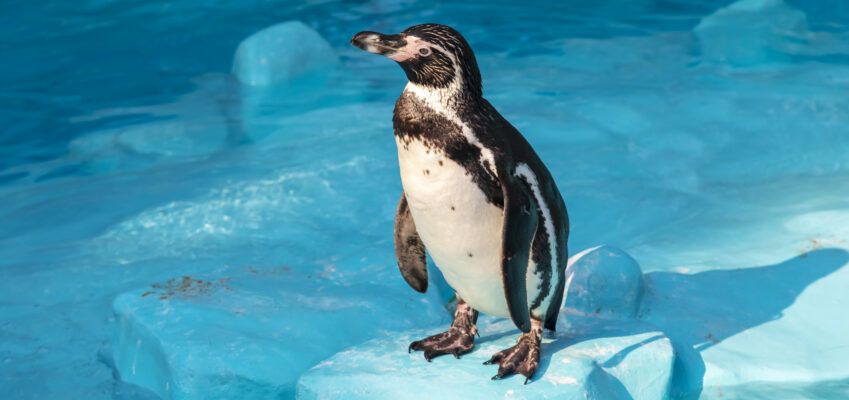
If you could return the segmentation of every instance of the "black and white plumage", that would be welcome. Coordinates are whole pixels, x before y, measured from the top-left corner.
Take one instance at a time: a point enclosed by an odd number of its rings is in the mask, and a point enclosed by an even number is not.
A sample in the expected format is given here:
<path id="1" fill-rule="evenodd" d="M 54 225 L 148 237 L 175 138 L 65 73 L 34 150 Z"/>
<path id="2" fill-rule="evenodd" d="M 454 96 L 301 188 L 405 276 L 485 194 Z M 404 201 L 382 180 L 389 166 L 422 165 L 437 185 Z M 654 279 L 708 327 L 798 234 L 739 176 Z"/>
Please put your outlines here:
<path id="1" fill-rule="evenodd" d="M 554 330 L 562 300 L 567 259 L 568 217 L 563 200 L 549 172 L 528 142 L 482 95 L 481 80 L 474 54 L 465 39 L 451 27 L 435 24 L 412 26 L 396 36 L 362 31 L 351 42 L 366 51 L 384 55 L 400 64 L 409 81 L 396 104 L 393 121 L 403 188 L 396 216 L 395 243 L 399 266 L 405 279 L 414 289 L 423 292 L 428 288 L 425 252 L 429 253 L 461 300 L 450 331 L 412 343 L 411 350 L 424 350 L 427 359 L 442 354 L 458 355 L 471 350 L 478 310 L 496 316 L 510 317 L 523 334 L 517 345 L 495 355 L 490 361 L 501 365 L 495 379 L 517 372 L 531 378 L 538 364 L 541 327 Z"/>

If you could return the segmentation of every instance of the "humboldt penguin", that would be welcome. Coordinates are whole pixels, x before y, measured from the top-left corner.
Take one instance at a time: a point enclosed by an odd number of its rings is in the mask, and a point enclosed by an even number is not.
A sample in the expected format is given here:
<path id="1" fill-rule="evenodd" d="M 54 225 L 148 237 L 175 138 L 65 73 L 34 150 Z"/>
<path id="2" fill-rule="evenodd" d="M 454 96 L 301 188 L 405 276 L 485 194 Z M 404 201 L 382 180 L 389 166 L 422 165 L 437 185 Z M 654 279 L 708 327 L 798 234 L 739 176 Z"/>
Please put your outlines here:
<path id="1" fill-rule="evenodd" d="M 437 356 L 451 354 L 458 358 L 473 349 L 478 312 L 510 318 L 522 333 L 516 345 L 495 354 L 485 364 L 499 364 L 494 380 L 518 373 L 524 375 L 526 384 L 539 365 L 542 329 L 555 330 L 564 292 L 569 224 L 566 207 L 552 176 L 526 139 L 483 97 L 481 79 L 475 56 L 466 40 L 453 28 L 438 24 L 424 24 L 411 27 L 398 34 L 384 34 L 368 31 L 357 33 L 351 43 L 368 52 L 382 55 L 398 62 L 409 81 L 395 104 L 393 123 L 403 190 L 396 210 L 394 239 L 397 259 L 402 276 L 413 289 L 424 293 L 428 285 L 426 254 L 430 255 L 456 294 L 457 304 L 453 322 L 447 331 L 410 343 L 409 350 L 423 351 L 428 361 Z"/>

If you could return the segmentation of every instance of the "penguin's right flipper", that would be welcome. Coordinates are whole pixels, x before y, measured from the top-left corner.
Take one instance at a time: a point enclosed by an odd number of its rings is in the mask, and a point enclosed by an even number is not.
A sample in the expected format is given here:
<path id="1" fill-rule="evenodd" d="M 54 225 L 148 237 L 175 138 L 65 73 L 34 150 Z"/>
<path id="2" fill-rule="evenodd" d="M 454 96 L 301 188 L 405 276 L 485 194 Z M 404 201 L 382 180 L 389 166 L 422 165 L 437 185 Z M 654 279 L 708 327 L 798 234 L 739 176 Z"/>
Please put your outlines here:
<path id="1" fill-rule="evenodd" d="M 527 299 L 526 276 L 530 253 L 531 242 L 537 229 L 538 219 L 537 205 L 525 183 L 520 179 L 509 174 L 504 169 L 499 173 L 504 201 L 501 265 L 503 284 L 510 316 L 517 328 L 526 333 L 531 330 L 530 312 Z"/>
<path id="2" fill-rule="evenodd" d="M 406 282 L 415 290 L 422 293 L 426 292 L 428 285 L 428 277 L 425 251 L 425 247 L 417 231 L 404 194 L 402 193 L 398 206 L 395 220 L 394 231 L 394 240 L 396 256 L 400 271 Z"/>

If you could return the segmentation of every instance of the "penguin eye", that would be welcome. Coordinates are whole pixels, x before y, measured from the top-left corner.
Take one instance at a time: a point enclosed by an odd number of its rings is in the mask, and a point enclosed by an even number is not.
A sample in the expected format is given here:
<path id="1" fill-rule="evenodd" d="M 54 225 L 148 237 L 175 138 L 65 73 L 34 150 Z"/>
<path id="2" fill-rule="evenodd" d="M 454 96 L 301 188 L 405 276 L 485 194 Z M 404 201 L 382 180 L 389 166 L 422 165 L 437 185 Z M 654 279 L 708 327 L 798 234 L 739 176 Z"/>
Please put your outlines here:
<path id="1" fill-rule="evenodd" d="M 419 48 L 418 51 L 419 55 L 426 57 L 430 55 L 431 54 L 431 50 L 430 49 L 426 47 L 421 47 L 423 48 Z"/>

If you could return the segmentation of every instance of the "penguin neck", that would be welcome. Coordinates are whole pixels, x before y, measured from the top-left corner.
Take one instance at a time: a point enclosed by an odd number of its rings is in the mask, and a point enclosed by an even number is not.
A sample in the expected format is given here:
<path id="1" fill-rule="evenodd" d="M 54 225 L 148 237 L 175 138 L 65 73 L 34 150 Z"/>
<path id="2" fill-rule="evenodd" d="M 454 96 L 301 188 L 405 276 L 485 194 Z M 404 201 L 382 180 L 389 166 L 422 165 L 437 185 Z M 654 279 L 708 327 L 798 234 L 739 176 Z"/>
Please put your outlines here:
<path id="1" fill-rule="evenodd" d="M 482 97 L 478 94 L 473 92 L 467 91 L 462 84 L 453 84 L 446 87 L 432 87 L 412 82 L 408 82 L 403 92 L 412 95 L 424 102 L 427 106 L 435 111 L 445 114 L 461 115 L 468 111 L 475 110 L 482 101 Z"/>

